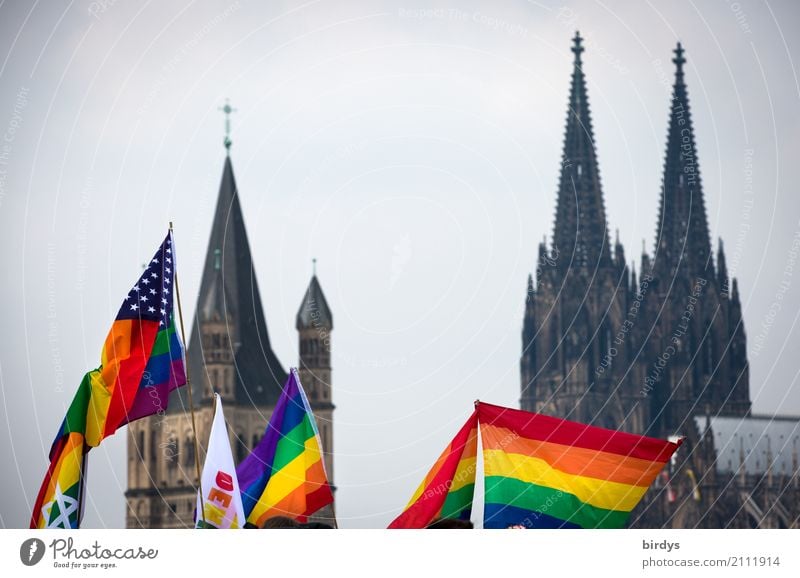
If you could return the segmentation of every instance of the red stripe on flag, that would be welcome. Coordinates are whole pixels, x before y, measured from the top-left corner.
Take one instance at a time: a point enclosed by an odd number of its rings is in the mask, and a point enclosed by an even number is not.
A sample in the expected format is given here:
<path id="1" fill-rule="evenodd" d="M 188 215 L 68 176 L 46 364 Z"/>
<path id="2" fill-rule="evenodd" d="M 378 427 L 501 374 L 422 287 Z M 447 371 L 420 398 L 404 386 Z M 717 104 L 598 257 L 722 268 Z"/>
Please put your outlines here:
<path id="1" fill-rule="evenodd" d="M 130 320 L 130 330 L 123 330 L 124 324 L 114 323 L 106 342 L 106 353 L 108 360 L 102 370 L 103 378 L 110 376 L 114 383 L 113 391 L 109 406 L 104 429 L 104 438 L 110 436 L 123 424 L 127 422 L 127 416 L 134 403 L 144 371 L 152 351 L 158 329 L 158 322 L 146 320 Z"/>
<path id="2" fill-rule="evenodd" d="M 676 444 L 672 442 L 588 425 L 534 413 L 502 407 L 480 402 L 477 409 L 480 422 L 511 429 L 526 438 L 579 447 L 664 463 L 668 461 L 681 441 Z"/>
<path id="3" fill-rule="evenodd" d="M 404 511 L 387 527 L 391 529 L 404 528 L 425 528 L 438 516 L 444 503 L 456 472 L 458 465 L 462 458 L 464 448 L 468 441 L 472 430 L 477 427 L 477 412 L 473 413 L 445 450 L 446 458 L 439 469 L 435 473 L 423 491 L 419 498 Z"/>

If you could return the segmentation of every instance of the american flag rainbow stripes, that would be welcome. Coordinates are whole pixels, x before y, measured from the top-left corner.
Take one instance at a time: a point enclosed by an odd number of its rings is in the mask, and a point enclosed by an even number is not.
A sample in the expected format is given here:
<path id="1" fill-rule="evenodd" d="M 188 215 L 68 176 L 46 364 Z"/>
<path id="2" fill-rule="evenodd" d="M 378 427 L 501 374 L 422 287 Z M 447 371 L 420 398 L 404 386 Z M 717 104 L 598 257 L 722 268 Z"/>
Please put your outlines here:
<path id="1" fill-rule="evenodd" d="M 131 421 L 165 410 L 169 392 L 185 383 L 184 347 L 175 328 L 173 313 L 173 292 L 175 265 L 173 240 L 170 232 L 122 304 L 104 343 L 100 367 L 85 374 L 51 447 L 49 467 L 39 491 L 30 524 L 31 528 L 63 527 L 78 528 L 80 521 L 80 506 L 85 457 L 90 449 Z"/>
<path id="2" fill-rule="evenodd" d="M 309 516 L 323 507 L 333 502 L 333 496 L 327 477 L 321 453 L 321 445 L 314 417 L 301 386 L 296 369 L 292 369 L 271 417 L 263 438 L 253 451 L 236 469 L 247 521 L 260 527 L 266 519 L 276 516 L 286 516 L 305 522 Z"/>

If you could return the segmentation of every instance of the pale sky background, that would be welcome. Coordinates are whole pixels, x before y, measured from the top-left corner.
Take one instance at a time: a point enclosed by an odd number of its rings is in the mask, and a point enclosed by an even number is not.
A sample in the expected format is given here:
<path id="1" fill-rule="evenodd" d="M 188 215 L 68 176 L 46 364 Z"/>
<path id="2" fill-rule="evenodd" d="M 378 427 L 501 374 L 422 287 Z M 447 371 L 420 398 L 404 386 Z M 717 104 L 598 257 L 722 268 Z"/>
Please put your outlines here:
<path id="1" fill-rule="evenodd" d="M 687 77 L 711 232 L 726 242 L 728 266 L 739 279 L 751 362 L 751 393 L 756 413 L 800 414 L 797 353 L 800 349 L 800 250 L 791 243 L 800 233 L 800 91 L 795 63 L 800 63 L 800 4 L 792 1 L 626 2 L 255 2 L 7 2 L 0 3 L 0 320 L 0 465 L 0 527 L 25 527 L 47 464 L 47 450 L 84 372 L 97 365 L 101 346 L 118 306 L 173 219 L 187 316 L 191 319 L 224 159 L 222 104 L 230 96 L 235 112 L 232 155 L 273 347 L 286 368 L 297 363 L 294 318 L 317 256 L 320 280 L 334 314 L 333 346 L 337 511 L 342 527 L 383 527 L 400 511 L 424 474 L 469 413 L 475 398 L 517 407 L 521 326 L 527 274 L 535 267 L 537 241 L 551 233 L 571 66 L 570 40 L 577 27 L 586 38 L 585 68 L 610 228 L 618 228 L 629 259 L 639 260 L 643 238 L 652 250 L 673 72 L 672 49 L 679 38 L 687 50 Z M 85 527 L 123 527 L 126 472 L 123 431 L 91 452 Z"/>

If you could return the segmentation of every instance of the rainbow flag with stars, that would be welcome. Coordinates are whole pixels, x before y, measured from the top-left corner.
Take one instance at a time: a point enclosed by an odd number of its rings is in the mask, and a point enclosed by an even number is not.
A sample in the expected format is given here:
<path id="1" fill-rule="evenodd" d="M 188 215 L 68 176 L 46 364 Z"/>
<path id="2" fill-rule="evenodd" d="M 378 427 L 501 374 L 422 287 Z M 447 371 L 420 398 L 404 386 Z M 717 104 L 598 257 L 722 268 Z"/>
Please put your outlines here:
<path id="1" fill-rule="evenodd" d="M 244 513 L 248 522 L 260 527 L 269 517 L 286 516 L 305 523 L 310 515 L 334 501 L 321 453 L 321 444 L 314 417 L 302 388 L 296 369 L 292 368 L 262 439 L 247 458 L 241 462 L 236 472 L 242 494 Z"/>
<path id="2" fill-rule="evenodd" d="M 475 485 L 478 431 L 478 423 L 477 412 L 474 412 L 436 461 L 415 492 L 405 509 L 387 528 L 393 529 L 406 528 L 424 528 L 437 519 L 444 518 L 466 520 L 470 520 Z"/>
<path id="3" fill-rule="evenodd" d="M 50 450 L 50 465 L 40 488 L 30 522 L 30 528 L 78 528 L 80 523 L 86 454 L 122 426 L 134 420 L 166 410 L 169 392 L 185 383 L 184 346 L 175 328 L 173 313 L 173 291 L 175 272 L 175 260 L 173 240 L 171 230 L 121 306 L 104 344 L 100 367 L 85 374 Z"/>
<path id="4" fill-rule="evenodd" d="M 524 527 L 529 528 L 620 528 L 624 526 L 634 508 L 680 444 L 668 441 L 591 426 L 552 417 L 478 402 L 477 407 L 483 449 L 485 494 L 484 515 L 484 528 Z"/>

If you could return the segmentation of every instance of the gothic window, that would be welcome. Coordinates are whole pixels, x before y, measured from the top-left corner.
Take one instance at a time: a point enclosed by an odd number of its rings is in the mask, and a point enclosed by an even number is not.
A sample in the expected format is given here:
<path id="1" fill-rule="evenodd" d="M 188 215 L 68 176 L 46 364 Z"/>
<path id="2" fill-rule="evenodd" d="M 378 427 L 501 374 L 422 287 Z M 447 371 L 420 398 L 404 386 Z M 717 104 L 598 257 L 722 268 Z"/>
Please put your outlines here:
<path id="1" fill-rule="evenodd" d="M 705 373 L 710 375 L 714 372 L 715 366 L 713 335 L 712 332 L 713 328 L 710 328 L 708 333 L 706 334 L 706 338 L 704 342 L 704 356 L 705 368 L 704 366 Z"/>
<path id="2" fill-rule="evenodd" d="M 184 446 L 184 461 L 183 459 L 184 466 L 189 467 L 194 466 L 195 456 L 195 447 L 193 438 L 190 433 L 186 435 Z"/>
<path id="3" fill-rule="evenodd" d="M 154 467 L 157 462 L 158 448 L 158 437 L 155 432 L 151 432 L 150 437 L 149 458 Z"/>
<path id="4" fill-rule="evenodd" d="M 236 445 L 237 447 L 237 462 L 240 463 L 247 457 L 248 453 L 248 448 L 247 448 L 245 435 L 240 432 L 237 435 Z"/>
<path id="5" fill-rule="evenodd" d="M 145 445 L 145 433 L 143 429 L 138 432 L 138 440 L 136 450 L 136 455 L 142 458 L 144 457 Z"/>
<path id="6" fill-rule="evenodd" d="M 177 439 L 174 435 L 170 435 L 168 439 L 166 448 L 165 449 L 165 454 L 166 460 L 170 469 L 174 468 L 177 464 L 178 461 L 179 447 Z"/>

